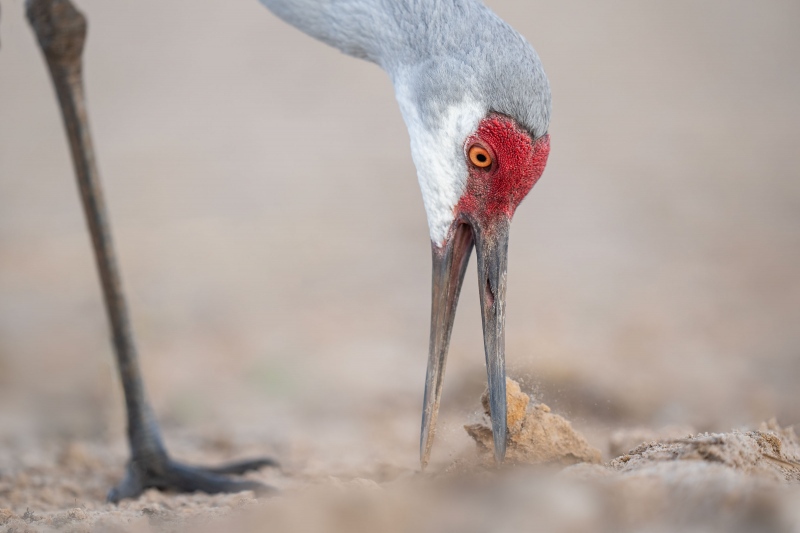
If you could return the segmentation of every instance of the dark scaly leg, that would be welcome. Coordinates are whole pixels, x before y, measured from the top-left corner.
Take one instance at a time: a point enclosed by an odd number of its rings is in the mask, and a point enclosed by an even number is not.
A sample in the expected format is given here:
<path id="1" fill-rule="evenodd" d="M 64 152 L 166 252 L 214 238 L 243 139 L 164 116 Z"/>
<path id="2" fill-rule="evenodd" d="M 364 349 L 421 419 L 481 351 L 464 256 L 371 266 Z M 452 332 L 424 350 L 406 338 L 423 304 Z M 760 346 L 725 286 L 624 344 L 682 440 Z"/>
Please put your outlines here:
<path id="1" fill-rule="evenodd" d="M 162 441 L 158 424 L 146 397 L 115 257 L 89 129 L 83 85 L 81 56 L 86 36 L 86 18 L 67 0 L 27 0 L 27 16 L 37 36 L 49 68 L 61 108 L 85 212 L 91 236 L 113 338 L 113 342 L 126 402 L 128 433 L 131 455 L 123 481 L 109 492 L 108 499 L 113 502 L 137 496 L 148 488 L 186 492 L 199 491 L 214 493 L 253 490 L 260 492 L 269 491 L 268 487 L 257 482 L 230 479 L 226 476 L 277 464 L 271 459 L 262 459 L 242 462 L 216 468 L 195 467 L 177 463 L 170 458 Z"/>

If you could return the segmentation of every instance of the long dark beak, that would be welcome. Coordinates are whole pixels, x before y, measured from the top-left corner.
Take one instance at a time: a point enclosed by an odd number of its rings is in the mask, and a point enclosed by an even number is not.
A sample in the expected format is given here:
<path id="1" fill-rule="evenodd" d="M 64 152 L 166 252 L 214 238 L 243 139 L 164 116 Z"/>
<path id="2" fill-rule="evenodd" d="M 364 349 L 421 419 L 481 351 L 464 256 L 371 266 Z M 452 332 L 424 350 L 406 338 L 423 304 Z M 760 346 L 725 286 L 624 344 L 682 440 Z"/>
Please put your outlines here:
<path id="1" fill-rule="evenodd" d="M 504 348 L 505 302 L 509 219 L 500 219 L 488 225 L 480 224 L 467 219 L 456 226 L 453 235 L 440 247 L 433 245 L 433 277 L 431 331 L 423 410 L 420 449 L 421 468 L 427 467 L 434 438 L 440 402 L 447 353 L 458 299 L 467 265 L 473 246 L 477 247 L 479 289 L 481 302 L 490 405 L 494 442 L 495 458 L 499 464 L 505 456 L 507 426 L 506 419 L 505 365 Z"/>

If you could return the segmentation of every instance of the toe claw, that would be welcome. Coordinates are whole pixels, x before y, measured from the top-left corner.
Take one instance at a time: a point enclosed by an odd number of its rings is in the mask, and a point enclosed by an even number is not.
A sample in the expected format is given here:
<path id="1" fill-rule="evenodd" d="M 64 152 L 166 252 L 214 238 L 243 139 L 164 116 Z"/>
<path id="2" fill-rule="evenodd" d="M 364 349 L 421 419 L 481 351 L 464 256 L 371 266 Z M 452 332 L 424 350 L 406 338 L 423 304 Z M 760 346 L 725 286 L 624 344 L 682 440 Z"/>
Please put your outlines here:
<path id="1" fill-rule="evenodd" d="M 267 458 L 261 458 L 252 460 L 245 460 L 214 467 L 204 467 L 203 470 L 211 474 L 222 475 L 240 475 L 250 471 L 260 470 L 261 468 L 270 467 L 280 468 L 280 464 L 273 459 Z"/>

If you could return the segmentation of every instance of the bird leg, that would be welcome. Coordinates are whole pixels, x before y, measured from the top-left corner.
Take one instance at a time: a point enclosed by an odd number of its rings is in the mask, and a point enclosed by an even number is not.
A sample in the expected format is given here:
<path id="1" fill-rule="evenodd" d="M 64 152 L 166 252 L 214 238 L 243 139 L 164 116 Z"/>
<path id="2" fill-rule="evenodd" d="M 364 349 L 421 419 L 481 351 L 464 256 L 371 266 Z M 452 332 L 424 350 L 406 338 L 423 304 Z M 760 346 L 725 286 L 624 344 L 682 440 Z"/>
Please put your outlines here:
<path id="1" fill-rule="evenodd" d="M 113 502 L 137 496 L 149 488 L 186 492 L 201 491 L 209 493 L 248 491 L 266 492 L 270 488 L 254 481 L 228 479 L 227 475 L 238 474 L 276 464 L 271 458 L 246 461 L 216 468 L 193 467 L 176 462 L 169 457 L 160 435 L 160 429 L 146 396 L 117 265 L 90 134 L 82 76 L 81 56 L 86 37 L 87 25 L 86 19 L 69 0 L 27 0 L 27 17 L 35 32 L 49 68 L 62 113 L 84 209 L 91 237 L 113 339 L 115 353 L 126 402 L 128 436 L 131 455 L 123 481 L 109 491 L 108 500 Z"/>

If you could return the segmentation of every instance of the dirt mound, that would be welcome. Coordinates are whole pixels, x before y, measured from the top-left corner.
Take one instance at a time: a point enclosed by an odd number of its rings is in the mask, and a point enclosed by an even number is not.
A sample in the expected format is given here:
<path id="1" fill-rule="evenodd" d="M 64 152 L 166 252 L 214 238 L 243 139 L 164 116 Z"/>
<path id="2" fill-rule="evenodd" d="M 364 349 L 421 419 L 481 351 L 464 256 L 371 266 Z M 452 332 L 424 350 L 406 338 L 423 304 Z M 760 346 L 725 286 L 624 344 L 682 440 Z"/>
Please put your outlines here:
<path id="1" fill-rule="evenodd" d="M 774 419 L 764 424 L 757 430 L 744 432 L 735 430 L 728 433 L 705 433 L 687 437 L 688 438 L 645 443 L 610 462 L 608 466 L 613 470 L 624 472 L 639 470 L 655 463 L 684 460 L 717 463 L 748 474 L 760 475 L 791 482 L 800 482 L 800 442 L 793 428 L 781 428 Z"/>
<path id="2" fill-rule="evenodd" d="M 551 411 L 549 407 L 542 403 L 530 404 L 531 398 L 521 390 L 520 385 L 510 378 L 506 378 L 508 442 L 506 457 L 508 462 L 528 464 L 551 463 L 567 464 L 584 463 L 601 463 L 601 452 L 590 445 L 583 436 L 574 430 L 569 421 Z M 493 437 L 490 423 L 488 419 L 490 412 L 488 390 L 482 395 L 481 400 L 487 420 L 483 423 L 464 426 L 467 433 L 475 440 L 480 454 L 483 458 L 493 460 Z"/>

